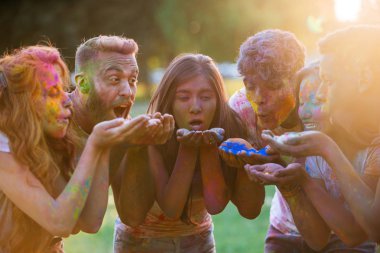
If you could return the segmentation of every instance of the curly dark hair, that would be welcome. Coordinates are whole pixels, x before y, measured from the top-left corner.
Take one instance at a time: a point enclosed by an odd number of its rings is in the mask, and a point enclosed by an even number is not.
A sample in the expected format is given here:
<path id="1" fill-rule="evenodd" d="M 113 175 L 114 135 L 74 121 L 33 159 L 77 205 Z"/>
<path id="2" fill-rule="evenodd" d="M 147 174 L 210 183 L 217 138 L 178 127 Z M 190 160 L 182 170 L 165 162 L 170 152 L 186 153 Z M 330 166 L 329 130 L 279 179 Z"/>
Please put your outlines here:
<path id="1" fill-rule="evenodd" d="M 305 49 L 302 43 L 297 39 L 293 33 L 276 29 L 271 29 L 262 31 L 248 38 L 240 47 L 239 55 L 237 60 L 238 70 L 241 75 L 244 76 L 248 74 L 257 74 L 264 80 L 276 80 L 293 76 L 298 70 L 304 66 L 305 54 Z"/>

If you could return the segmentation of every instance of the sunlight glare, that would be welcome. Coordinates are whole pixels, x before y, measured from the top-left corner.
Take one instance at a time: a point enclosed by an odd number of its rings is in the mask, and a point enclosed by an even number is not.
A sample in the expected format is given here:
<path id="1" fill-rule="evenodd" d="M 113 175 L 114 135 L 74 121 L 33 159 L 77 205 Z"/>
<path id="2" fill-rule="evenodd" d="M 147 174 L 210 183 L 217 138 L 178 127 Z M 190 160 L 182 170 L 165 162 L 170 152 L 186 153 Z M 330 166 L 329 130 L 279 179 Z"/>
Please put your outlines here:
<path id="1" fill-rule="evenodd" d="M 335 0 L 335 15 L 338 21 L 344 22 L 347 21 L 355 21 L 358 17 L 359 12 L 361 8 L 361 0 Z"/>

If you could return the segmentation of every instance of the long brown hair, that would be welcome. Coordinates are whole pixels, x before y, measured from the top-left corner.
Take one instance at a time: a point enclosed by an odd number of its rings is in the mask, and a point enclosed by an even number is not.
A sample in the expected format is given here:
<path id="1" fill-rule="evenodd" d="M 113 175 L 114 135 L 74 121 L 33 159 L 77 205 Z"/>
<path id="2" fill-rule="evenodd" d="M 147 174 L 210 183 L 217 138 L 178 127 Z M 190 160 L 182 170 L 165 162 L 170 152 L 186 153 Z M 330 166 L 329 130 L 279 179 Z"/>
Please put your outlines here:
<path id="1" fill-rule="evenodd" d="M 214 62 L 210 57 L 200 54 L 181 54 L 174 59 L 167 68 L 161 81 L 150 102 L 148 110 L 149 113 L 157 112 L 173 114 L 172 107 L 175 95 L 176 89 L 178 85 L 198 76 L 204 77 L 211 85 L 217 96 L 217 106 L 215 114 L 210 127 L 211 128 L 219 127 L 225 129 L 225 139 L 234 137 L 247 138 L 247 131 L 245 126 L 237 114 L 229 107 L 227 94 L 224 85 L 223 79 Z M 160 152 L 164 159 L 165 165 L 171 175 L 177 156 L 179 145 L 174 134 L 167 143 L 158 147 Z M 233 189 L 233 184 L 236 173 L 235 169 L 229 168 L 222 162 L 224 176 L 231 190 Z M 181 217 L 183 221 L 189 221 L 187 207 L 185 208 Z M 188 199 L 186 206 L 190 204 Z M 175 131 L 179 128 L 176 125 Z"/>
<path id="2" fill-rule="evenodd" d="M 12 154 L 21 164 L 26 165 L 29 169 L 44 186 L 49 193 L 54 197 L 54 181 L 60 173 L 67 181 L 73 171 L 74 163 L 74 138 L 71 129 L 63 139 L 54 139 L 45 134 L 42 127 L 42 116 L 37 104 L 38 94 L 42 88 L 40 78 L 36 71 L 46 72 L 50 70 L 46 66 L 59 66 L 62 79 L 67 89 L 69 82 L 69 72 L 57 49 L 50 46 L 32 46 L 16 50 L 11 54 L 5 55 L 0 61 L 1 91 L 0 98 L 0 131 L 8 136 Z M 16 207 L 14 207 L 13 214 L 14 219 L 10 241 L 12 252 L 40 252 L 47 242 L 49 234 Z M 32 233 L 34 239 L 29 238 Z"/>

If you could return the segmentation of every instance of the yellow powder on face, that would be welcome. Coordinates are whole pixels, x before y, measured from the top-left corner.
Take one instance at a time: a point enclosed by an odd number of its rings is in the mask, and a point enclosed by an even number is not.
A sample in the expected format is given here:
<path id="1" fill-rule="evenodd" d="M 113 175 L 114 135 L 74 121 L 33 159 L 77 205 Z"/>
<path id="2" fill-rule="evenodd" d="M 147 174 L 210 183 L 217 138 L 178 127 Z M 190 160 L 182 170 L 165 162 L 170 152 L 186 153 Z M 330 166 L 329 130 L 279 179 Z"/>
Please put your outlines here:
<path id="1" fill-rule="evenodd" d="M 247 91 L 246 94 L 246 96 L 251 105 L 251 106 L 255 112 L 256 114 L 258 111 L 258 106 L 253 100 L 252 95 L 251 97 L 250 92 Z"/>

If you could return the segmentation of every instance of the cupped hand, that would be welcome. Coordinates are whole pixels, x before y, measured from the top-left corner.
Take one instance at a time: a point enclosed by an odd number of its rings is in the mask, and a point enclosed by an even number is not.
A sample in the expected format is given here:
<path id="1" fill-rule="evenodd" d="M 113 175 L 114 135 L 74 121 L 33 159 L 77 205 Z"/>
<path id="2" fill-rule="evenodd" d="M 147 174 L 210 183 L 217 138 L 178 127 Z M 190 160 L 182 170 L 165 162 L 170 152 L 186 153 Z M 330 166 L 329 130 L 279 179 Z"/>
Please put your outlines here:
<path id="1" fill-rule="evenodd" d="M 243 151 L 247 152 L 252 149 L 252 145 L 243 139 L 239 138 L 230 138 L 225 141 L 219 146 L 219 153 L 221 157 L 227 165 L 238 168 L 242 167 L 246 164 L 238 154 L 239 154 Z"/>
<path id="2" fill-rule="evenodd" d="M 244 167 L 248 176 L 251 180 L 261 184 L 268 185 L 275 185 L 279 187 L 288 187 L 296 185 L 301 185 L 305 182 L 308 177 L 308 175 L 302 164 L 298 163 L 292 163 L 285 167 L 281 165 L 273 163 L 267 163 L 269 164 L 255 165 L 245 165 Z"/>
<path id="3" fill-rule="evenodd" d="M 334 142 L 324 133 L 317 131 L 293 132 L 286 133 L 282 135 L 278 136 L 274 135 L 270 130 L 264 130 L 262 133 L 262 137 L 271 147 L 273 149 L 282 154 L 298 157 L 312 156 L 317 155 L 322 156 L 327 152 L 328 146 Z"/>
<path id="4" fill-rule="evenodd" d="M 220 144 L 223 141 L 224 137 L 224 133 L 225 133 L 224 129 L 220 128 L 211 128 L 213 129 L 206 130 L 202 132 L 203 137 L 203 141 L 201 144 L 201 145 L 210 146 L 216 146 Z"/>
<path id="5" fill-rule="evenodd" d="M 94 127 L 92 132 L 90 135 L 89 139 L 95 146 L 103 148 L 125 141 L 126 138 L 130 137 L 142 126 L 146 123 L 148 119 L 144 117 L 137 117 L 133 119 L 128 120 L 121 118 L 117 118 L 112 120 L 100 122 Z"/>

